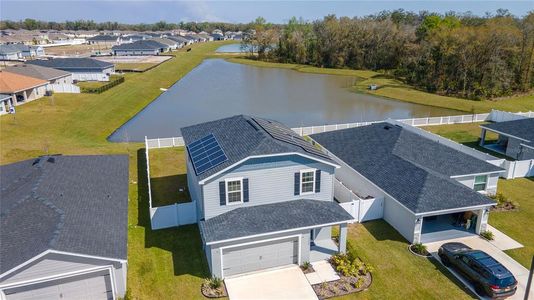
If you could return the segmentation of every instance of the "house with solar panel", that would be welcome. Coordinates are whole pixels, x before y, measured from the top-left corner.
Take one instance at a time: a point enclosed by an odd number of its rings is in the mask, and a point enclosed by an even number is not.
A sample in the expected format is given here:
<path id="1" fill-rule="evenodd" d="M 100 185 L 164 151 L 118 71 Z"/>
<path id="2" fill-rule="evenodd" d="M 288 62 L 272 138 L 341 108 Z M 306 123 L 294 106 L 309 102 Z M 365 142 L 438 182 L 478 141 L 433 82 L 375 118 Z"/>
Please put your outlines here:
<path id="1" fill-rule="evenodd" d="M 270 268 L 322 260 L 337 252 L 346 252 L 347 225 L 354 218 L 334 201 L 334 172 L 340 165 L 291 130 L 278 122 L 250 116 L 239 115 L 181 129 L 187 151 L 187 175 L 189 191 L 197 210 L 197 219 L 205 253 L 212 275 L 220 278 Z M 333 242 L 331 233 L 334 226 L 339 227 L 338 243 Z"/>

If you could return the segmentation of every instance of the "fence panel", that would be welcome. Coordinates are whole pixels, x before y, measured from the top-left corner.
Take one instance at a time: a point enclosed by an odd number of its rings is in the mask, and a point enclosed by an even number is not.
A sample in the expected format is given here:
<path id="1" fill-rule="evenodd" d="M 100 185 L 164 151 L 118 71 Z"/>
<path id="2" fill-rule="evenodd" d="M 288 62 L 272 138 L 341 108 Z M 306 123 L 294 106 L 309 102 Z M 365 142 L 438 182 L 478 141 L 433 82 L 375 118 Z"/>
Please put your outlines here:
<path id="1" fill-rule="evenodd" d="M 178 226 L 178 217 L 177 208 L 175 204 L 165 206 L 150 208 L 151 226 L 153 230 L 166 228 Z"/>
<path id="2" fill-rule="evenodd" d="M 531 112 L 521 113 L 523 112 L 514 113 L 503 111 L 496 110 L 492 110 L 490 114 L 489 119 L 494 122 L 502 122 L 516 120 L 523 119 L 531 116 Z"/>

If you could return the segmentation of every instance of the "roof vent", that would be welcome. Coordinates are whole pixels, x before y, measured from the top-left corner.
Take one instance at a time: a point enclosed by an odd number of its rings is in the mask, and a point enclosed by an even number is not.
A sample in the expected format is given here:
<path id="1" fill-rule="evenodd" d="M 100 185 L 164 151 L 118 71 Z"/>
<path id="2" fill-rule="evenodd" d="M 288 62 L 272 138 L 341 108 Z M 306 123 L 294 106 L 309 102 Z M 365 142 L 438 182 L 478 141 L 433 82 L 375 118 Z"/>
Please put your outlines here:
<path id="1" fill-rule="evenodd" d="M 392 128 L 391 126 L 387 125 L 386 124 L 383 128 L 386 130 L 388 130 Z"/>
<path id="2" fill-rule="evenodd" d="M 246 120 L 248 124 L 249 123 L 256 131 L 259 131 L 259 129 L 254 123 L 249 120 Z"/>
<path id="3" fill-rule="evenodd" d="M 55 163 L 55 158 L 53 157 L 49 157 L 47 160 L 47 162 L 51 163 Z"/>
<path id="4" fill-rule="evenodd" d="M 38 164 L 40 162 L 41 158 L 38 158 L 34 160 L 32 164 L 32 166 Z"/>

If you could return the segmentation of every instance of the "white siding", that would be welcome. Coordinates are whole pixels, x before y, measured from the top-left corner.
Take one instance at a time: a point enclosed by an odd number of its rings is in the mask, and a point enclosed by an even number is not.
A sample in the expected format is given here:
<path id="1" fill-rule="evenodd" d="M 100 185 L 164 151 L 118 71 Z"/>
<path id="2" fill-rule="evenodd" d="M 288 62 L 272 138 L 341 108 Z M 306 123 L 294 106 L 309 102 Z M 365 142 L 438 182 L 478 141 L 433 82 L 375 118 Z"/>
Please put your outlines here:
<path id="1" fill-rule="evenodd" d="M 333 201 L 333 177 L 334 167 L 294 155 L 256 159 L 252 159 L 206 183 L 202 188 L 202 192 L 204 203 L 205 218 L 207 219 L 240 207 L 244 207 L 302 199 L 307 199 L 329 201 Z M 235 205 L 220 205 L 219 182 L 229 178 L 234 178 L 237 177 L 249 178 L 249 202 Z M 321 169 L 321 187 L 319 193 L 303 195 L 294 195 L 294 174 L 302 170 L 312 168 Z"/>
<path id="2" fill-rule="evenodd" d="M 485 190 L 487 194 L 492 195 L 496 193 L 499 176 L 498 172 L 493 174 L 488 174 L 487 184 Z M 454 178 L 455 180 L 472 189 L 474 189 L 474 184 L 475 176 L 464 176 L 460 177 L 456 177 Z"/>
<path id="3" fill-rule="evenodd" d="M 394 228 L 405 238 L 410 242 L 414 242 L 414 234 L 416 218 L 414 214 L 402 206 L 395 200 L 390 197 L 385 196 L 384 207 L 384 219 Z"/>

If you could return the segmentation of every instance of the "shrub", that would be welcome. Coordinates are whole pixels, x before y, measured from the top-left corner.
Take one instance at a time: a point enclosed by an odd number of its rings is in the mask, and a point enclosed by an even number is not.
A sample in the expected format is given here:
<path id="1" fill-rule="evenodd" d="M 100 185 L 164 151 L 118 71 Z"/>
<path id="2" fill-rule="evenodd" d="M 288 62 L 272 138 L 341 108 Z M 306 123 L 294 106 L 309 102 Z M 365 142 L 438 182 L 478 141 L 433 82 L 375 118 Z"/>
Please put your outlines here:
<path id="1" fill-rule="evenodd" d="M 222 284 L 222 279 L 214 276 L 206 279 L 205 280 L 206 285 L 207 285 L 212 289 L 217 289 L 221 288 Z"/>
<path id="2" fill-rule="evenodd" d="M 361 273 L 366 274 L 367 270 L 365 264 L 361 260 L 357 258 L 353 258 L 349 255 L 345 254 L 339 254 L 332 256 L 330 261 L 335 268 L 337 272 L 338 272 L 344 276 L 357 277 Z"/>
<path id="3" fill-rule="evenodd" d="M 494 236 L 493 232 L 489 231 L 486 230 L 486 231 L 481 232 L 480 235 L 484 238 L 491 241 L 492 240 L 494 240 Z"/>
<path id="4" fill-rule="evenodd" d="M 357 288 L 357 289 L 361 287 L 362 286 L 364 282 L 364 278 L 363 277 L 359 277 L 355 283 L 354 284 L 355 288 Z"/>
<path id="5" fill-rule="evenodd" d="M 412 245 L 412 250 L 416 253 L 422 255 L 427 255 L 427 247 L 421 243 L 417 243 Z"/>
<path id="6" fill-rule="evenodd" d="M 303 270 L 307 270 L 311 267 L 311 263 L 309 261 L 305 261 L 302 265 L 303 266 L 301 266 Z"/>
<path id="7" fill-rule="evenodd" d="M 102 86 L 94 88 L 82 87 L 81 90 L 82 93 L 96 93 L 98 94 L 103 92 L 119 84 L 123 83 L 125 79 L 122 76 Z"/>
<path id="8" fill-rule="evenodd" d="M 361 271 L 362 275 L 366 275 L 366 274 L 374 272 L 374 267 L 368 264 L 363 264 L 363 268 L 362 266 Z"/>

